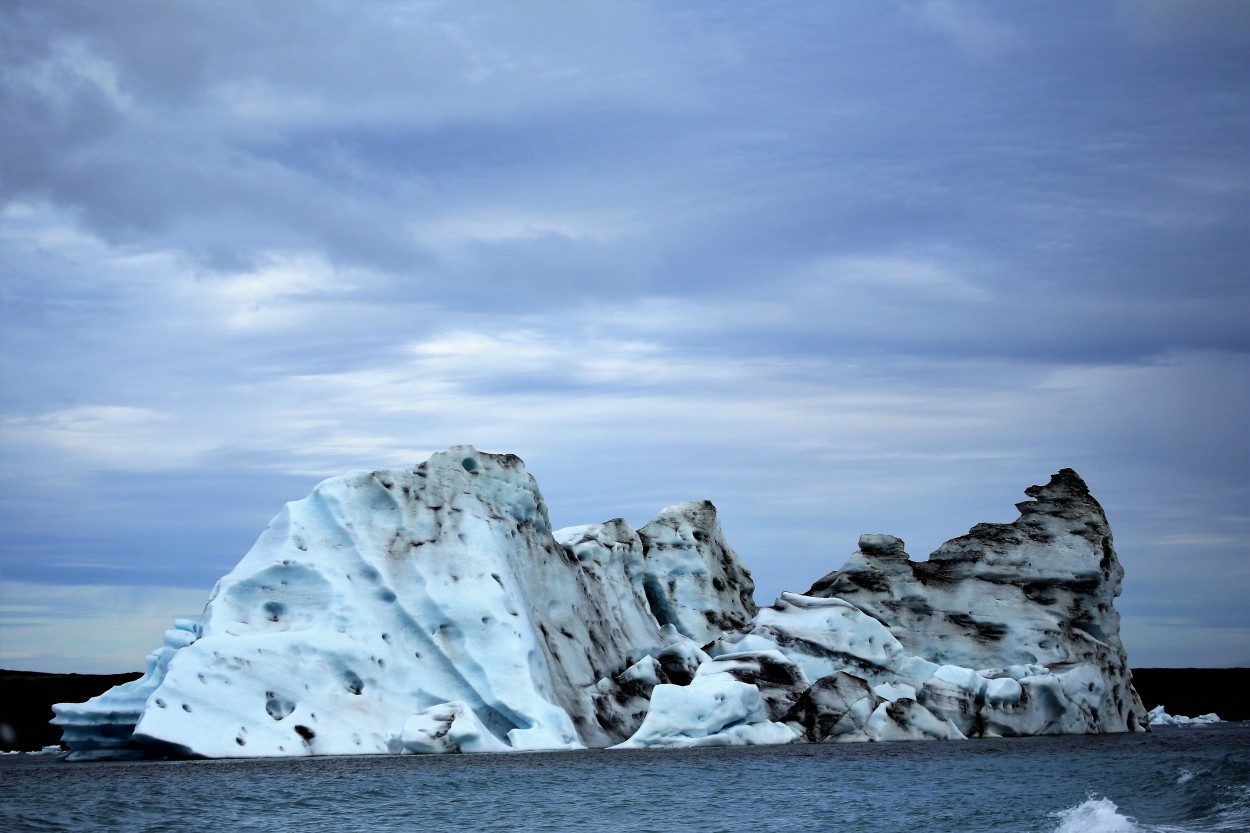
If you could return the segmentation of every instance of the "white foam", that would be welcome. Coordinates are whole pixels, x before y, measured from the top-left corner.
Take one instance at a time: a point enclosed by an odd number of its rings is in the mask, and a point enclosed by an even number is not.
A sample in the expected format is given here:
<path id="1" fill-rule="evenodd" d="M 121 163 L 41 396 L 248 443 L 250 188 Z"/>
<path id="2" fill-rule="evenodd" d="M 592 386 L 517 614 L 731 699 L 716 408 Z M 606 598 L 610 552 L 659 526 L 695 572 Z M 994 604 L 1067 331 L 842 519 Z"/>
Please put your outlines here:
<path id="1" fill-rule="evenodd" d="M 1116 804 L 1107 798 L 1097 798 L 1092 795 L 1081 804 L 1051 815 L 1060 821 L 1052 833 L 1216 833 L 1221 830 L 1242 833 L 1250 829 L 1250 785 L 1228 785 L 1228 799 L 1216 805 L 1212 814 L 1175 824 L 1140 824 L 1135 818 L 1120 813 Z M 1181 768 L 1177 785 L 1187 783 L 1203 773 Z"/>
<path id="2" fill-rule="evenodd" d="M 1214 831 L 1244 831 L 1250 828 L 1250 785 L 1246 784 L 1230 785 L 1229 790 L 1232 794 L 1231 800 L 1218 804 L 1216 811 L 1210 818 L 1211 825 L 1210 829 Z"/>
<path id="3" fill-rule="evenodd" d="M 1119 814 L 1117 804 L 1106 798 L 1096 798 L 1092 796 L 1080 804 L 1055 814 L 1059 821 L 1054 833 L 1138 833 L 1141 829 L 1133 818 Z"/>

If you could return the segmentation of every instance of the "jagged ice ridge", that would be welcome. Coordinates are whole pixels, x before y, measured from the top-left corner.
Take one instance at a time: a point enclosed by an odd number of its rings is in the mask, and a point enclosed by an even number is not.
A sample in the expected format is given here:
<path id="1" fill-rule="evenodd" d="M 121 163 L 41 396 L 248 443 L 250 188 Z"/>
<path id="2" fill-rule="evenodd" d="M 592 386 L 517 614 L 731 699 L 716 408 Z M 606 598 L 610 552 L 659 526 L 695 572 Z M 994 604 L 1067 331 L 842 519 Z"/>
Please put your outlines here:
<path id="1" fill-rule="evenodd" d="M 307 498 L 287 504 L 236 567 L 216 584 L 199 621 L 178 620 L 140 678 L 83 703 L 53 707 L 72 759 L 159 756 L 233 757 L 501 751 L 928 739 L 1142 730 L 1150 719 L 1133 689 L 1113 603 L 1123 575 L 1102 509 L 1071 469 L 1030 490 L 1016 523 L 980 525 L 915 564 L 891 536 L 866 535 L 845 567 L 819 580 L 806 594 L 784 593 L 772 607 L 756 609 L 751 576 L 725 541 L 710 501 L 669 507 L 637 531 L 621 519 L 552 531 L 539 489 L 519 458 L 457 446 L 411 469 L 353 473 L 322 482 Z"/>

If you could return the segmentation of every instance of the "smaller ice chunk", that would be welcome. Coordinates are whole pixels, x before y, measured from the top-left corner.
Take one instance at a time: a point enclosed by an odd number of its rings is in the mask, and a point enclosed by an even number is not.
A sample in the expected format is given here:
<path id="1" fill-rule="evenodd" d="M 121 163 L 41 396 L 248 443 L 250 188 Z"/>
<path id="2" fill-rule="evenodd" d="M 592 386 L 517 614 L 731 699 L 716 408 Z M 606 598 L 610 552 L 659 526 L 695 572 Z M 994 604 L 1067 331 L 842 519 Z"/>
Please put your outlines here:
<path id="1" fill-rule="evenodd" d="M 1216 713 L 1209 713 L 1193 717 L 1169 714 L 1162 704 L 1150 710 L 1148 714 L 1150 726 L 1192 726 L 1223 722 Z"/>
<path id="2" fill-rule="evenodd" d="M 883 683 L 872 688 L 872 691 L 879 697 L 885 700 L 894 701 L 905 698 L 915 700 L 916 698 L 916 691 L 914 687 L 910 685 L 899 683 Z"/>
<path id="3" fill-rule="evenodd" d="M 862 678 L 840 671 L 817 680 L 801 696 L 783 720 L 809 742 L 825 742 L 837 740 L 867 740 L 861 731 L 869 718 L 882 701 Z"/>
<path id="4" fill-rule="evenodd" d="M 913 700 L 905 698 L 880 704 L 863 727 L 863 732 L 867 739 L 873 741 L 927 740 L 955 740 L 966 738 L 949 719 L 939 717 Z"/>
<path id="5" fill-rule="evenodd" d="M 1019 682 L 1011 678 L 998 678 L 988 680 L 984 690 L 985 702 L 993 707 L 1014 706 L 1020 703 L 1022 692 Z"/>
<path id="6" fill-rule="evenodd" d="M 791 743 L 796 737 L 796 731 L 785 725 L 770 720 L 768 707 L 757 686 L 736 680 L 730 673 L 724 671 L 696 676 L 687 686 L 664 684 L 656 686 L 652 694 L 650 710 L 636 733 L 616 748 L 769 745 Z"/>
<path id="7" fill-rule="evenodd" d="M 499 752 L 510 751 L 510 747 L 494 736 L 463 701 L 449 701 L 426 709 L 409 717 L 405 722 L 399 735 L 388 738 L 389 752 L 403 754 L 430 754 L 468 752 Z"/>
<path id="8" fill-rule="evenodd" d="M 771 719 L 780 721 L 795 705 L 801 695 L 810 685 L 801 668 L 793 661 L 778 651 L 764 651 L 722 655 L 704 662 L 697 670 L 696 677 L 722 673 L 728 674 L 739 681 L 756 686 L 759 690 Z"/>
<path id="9" fill-rule="evenodd" d="M 661 635 L 667 644 L 655 657 L 669 682 L 680 685 L 686 685 L 695 675 L 700 665 L 710 659 L 709 655 L 703 651 L 699 644 L 678 631 L 671 625 L 664 625 L 661 629 Z"/>
<path id="10" fill-rule="evenodd" d="M 560 731 L 558 727 L 554 730 L 544 725 L 537 725 L 527 728 L 516 728 L 508 731 L 508 739 L 513 750 L 524 751 L 571 750 L 586 749 L 584 745 L 577 741 L 572 739 L 572 735 Z"/>
<path id="11" fill-rule="evenodd" d="M 812 597 L 786 592 L 770 607 L 761 609 L 747 630 L 728 634 L 713 643 L 707 651 L 713 656 L 750 651 L 779 650 L 799 665 L 809 680 L 815 680 L 841 670 L 852 668 L 871 684 L 900 682 L 897 670 L 910 658 L 909 670 L 924 677 L 931 675 L 935 665 L 907 656 L 898 640 L 880 623 L 841 599 Z"/>

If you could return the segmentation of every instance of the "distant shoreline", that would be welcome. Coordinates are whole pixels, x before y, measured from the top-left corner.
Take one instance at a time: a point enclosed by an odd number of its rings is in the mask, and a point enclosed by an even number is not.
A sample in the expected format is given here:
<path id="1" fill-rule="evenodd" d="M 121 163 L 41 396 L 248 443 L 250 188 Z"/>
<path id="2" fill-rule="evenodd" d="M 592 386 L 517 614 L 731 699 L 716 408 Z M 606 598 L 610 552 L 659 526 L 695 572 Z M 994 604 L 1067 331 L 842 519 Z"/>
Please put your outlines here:
<path id="1" fill-rule="evenodd" d="M 82 702 L 115 686 L 142 677 L 141 672 L 114 674 L 63 674 L 7 670 L 0 669 L 0 689 L 3 693 L 3 702 L 0 706 L 0 751 L 36 751 L 46 746 L 59 744 L 61 735 L 60 729 L 47 723 L 54 717 L 51 705 L 64 702 Z"/>
<path id="2" fill-rule="evenodd" d="M 60 729 L 47 723 L 54 717 L 50 706 L 63 702 L 82 702 L 115 686 L 140 677 L 140 672 L 101 675 L 85 674 L 61 674 L 0 669 L 0 688 L 4 695 L 0 711 L 0 751 L 36 751 L 46 746 L 60 744 Z M 1246 703 L 1245 692 L 1250 686 L 1250 668 L 1145 668 L 1132 670 L 1134 685 L 1147 708 L 1163 704 L 1170 714 L 1192 716 L 1213 712 L 1228 721 L 1250 720 L 1250 703 Z"/>
<path id="3" fill-rule="evenodd" d="M 1142 668 L 1132 669 L 1133 683 L 1147 708 L 1164 705 L 1168 713 L 1174 715 L 1194 716 L 1213 712 L 1226 721 L 1250 720 L 1250 704 L 1246 697 L 1247 685 L 1250 685 L 1250 668 Z"/>

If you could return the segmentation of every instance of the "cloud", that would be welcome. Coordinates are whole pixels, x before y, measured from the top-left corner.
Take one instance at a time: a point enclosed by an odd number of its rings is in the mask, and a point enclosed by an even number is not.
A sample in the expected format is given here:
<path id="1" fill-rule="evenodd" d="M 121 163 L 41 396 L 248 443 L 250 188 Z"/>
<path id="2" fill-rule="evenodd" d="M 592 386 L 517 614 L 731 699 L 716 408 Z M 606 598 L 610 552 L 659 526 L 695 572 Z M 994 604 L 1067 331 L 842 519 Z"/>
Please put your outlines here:
<path id="1" fill-rule="evenodd" d="M 683 96 L 676 44 L 637 50 L 586 47 L 596 33 L 646 32 L 646 13 L 596 5 L 579 8 L 485 6 L 468 15 L 451 14 L 441 5 L 371 7 L 353 10 L 331 3 L 313 4 L 294 17 L 278 6 L 242 20 L 211 3 L 189 3 L 176 10 L 137 1 L 120 7 L 70 3 L 50 10 L 23 3 L 8 17 L 7 40 L 33 45 L 11 51 L 5 86 L 10 108 L 3 183 L 8 200 L 49 200 L 73 207 L 96 231 L 121 242 L 161 233 L 206 264 L 247 261 L 257 250 L 305 248 L 315 241 L 341 260 L 395 266 L 429 257 L 404 229 L 420 221 L 431 199 L 446 199 L 410 179 L 436 180 L 467 139 L 476 166 L 484 151 L 508 158 L 516 148 L 545 146 L 588 106 L 623 108 L 622 116 L 665 109 Z M 497 127 L 498 140 L 482 146 L 470 126 L 489 134 L 493 126 L 530 120 L 543 134 L 519 144 Z M 410 166 L 412 176 L 396 181 L 392 172 Z"/>
<path id="2" fill-rule="evenodd" d="M 198 619 L 208 598 L 204 591 L 120 586 L 71 586 L 0 581 L 0 665 L 6 668 L 38 668 L 55 673 L 118 673 L 144 670 L 144 656 L 160 647 L 163 630 L 172 627 L 174 617 Z"/>
<path id="3" fill-rule="evenodd" d="M 561 238 L 567 240 L 589 240 L 596 243 L 610 243 L 639 230 L 639 219 L 613 215 L 601 210 L 598 215 L 580 212 L 562 215 L 527 213 L 505 208 L 501 210 L 480 210 L 461 216 L 444 216 L 435 220 L 415 223 L 410 230 L 415 238 L 446 260 L 458 257 L 467 247 L 539 240 L 546 238 Z"/>
<path id="4" fill-rule="evenodd" d="M 862 531 L 899 532 L 922 554 L 979 520 L 1009 519 L 1019 490 L 1064 465 L 1077 466 L 1109 508 L 1131 573 L 1150 578 L 1175 552 L 1200 548 L 1213 566 L 1235 558 L 1246 489 L 1247 262 L 1246 77 L 1235 39 L 1132 36 L 1124 9 L 1071 4 L 1045 10 L 971 3 L 788 5 L 313 3 L 268 6 L 248 15 L 216 2 L 18 2 L 0 14 L 0 198 L 0 479 L 1 567 L 31 583 L 208 585 L 234 563 L 282 503 L 342 470 L 409 464 L 456 442 L 521 454 L 542 483 L 558 525 L 625 515 L 643 523 L 667 502 L 715 499 L 732 540 L 758 573 L 762 599 L 836 568 Z M 1142 583 L 1152 601 L 1167 588 Z"/>
<path id="5" fill-rule="evenodd" d="M 1148 44 L 1157 44 L 1179 41 L 1203 40 L 1245 42 L 1250 39 L 1250 11 L 1245 4 L 1236 0 L 1137 0 L 1133 2 L 1118 0 L 1115 7 L 1118 20 L 1132 39 Z"/>
<path id="6" fill-rule="evenodd" d="M 961 52 L 970 57 L 983 60 L 994 59 L 1024 47 L 1026 42 L 1012 22 L 993 18 L 982 5 L 965 0 L 924 0 L 911 8 L 913 14 L 936 32 L 948 38 Z"/>
<path id="7" fill-rule="evenodd" d="M 179 469 L 195 462 L 195 453 L 181 441 L 171 438 L 160 441 L 155 438 L 168 415 L 144 408 L 118 405 L 95 405 L 58 410 L 33 417 L 17 417 L 6 419 L 2 431 L 3 441 L 18 446 L 46 445 L 56 447 L 78 459 L 81 464 L 117 470 L 150 470 L 160 468 Z"/>

